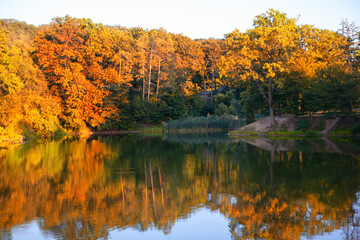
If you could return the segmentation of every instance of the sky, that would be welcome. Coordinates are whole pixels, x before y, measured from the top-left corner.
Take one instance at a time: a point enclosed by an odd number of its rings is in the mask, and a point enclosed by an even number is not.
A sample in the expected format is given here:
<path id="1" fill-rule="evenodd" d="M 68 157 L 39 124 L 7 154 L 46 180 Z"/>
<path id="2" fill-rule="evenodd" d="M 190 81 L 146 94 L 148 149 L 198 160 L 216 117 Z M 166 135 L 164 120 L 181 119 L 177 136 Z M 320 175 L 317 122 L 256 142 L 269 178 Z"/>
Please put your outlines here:
<path id="1" fill-rule="evenodd" d="M 176 0 L 76 0 L 0 0 L 0 19 L 15 19 L 35 25 L 49 24 L 53 18 L 68 15 L 78 18 L 90 18 L 94 22 L 109 25 L 120 25 L 126 27 L 140 27 L 150 29 L 163 27 L 170 33 L 181 33 L 194 39 L 199 38 L 223 38 L 224 34 L 231 33 L 235 28 L 243 32 L 252 27 L 254 17 L 266 11 L 271 8 L 287 14 L 291 18 L 300 17 L 298 24 L 310 24 L 322 29 L 339 30 L 342 19 L 346 19 L 350 22 L 354 21 L 356 25 L 360 27 L 360 0 Z"/>

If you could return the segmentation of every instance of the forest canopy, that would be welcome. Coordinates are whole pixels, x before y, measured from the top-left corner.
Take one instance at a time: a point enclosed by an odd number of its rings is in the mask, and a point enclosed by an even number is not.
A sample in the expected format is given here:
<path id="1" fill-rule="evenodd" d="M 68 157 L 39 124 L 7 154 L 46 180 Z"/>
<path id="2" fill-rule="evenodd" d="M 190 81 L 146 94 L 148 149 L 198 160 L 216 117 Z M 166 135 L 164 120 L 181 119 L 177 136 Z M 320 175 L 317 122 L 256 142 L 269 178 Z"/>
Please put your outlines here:
<path id="1" fill-rule="evenodd" d="M 255 17 L 253 27 L 245 32 L 236 30 L 225 35 L 224 39 L 192 39 L 181 34 L 170 33 L 162 28 L 157 29 L 129 28 L 94 23 L 91 19 L 80 19 L 67 16 L 54 18 L 50 24 L 37 27 L 15 20 L 4 19 L 0 21 L 0 138 L 10 139 L 22 135 L 35 134 L 48 137 L 58 131 L 73 131 L 115 129 L 136 129 L 145 124 L 155 124 L 188 116 L 233 115 L 247 123 L 259 116 L 283 114 L 305 115 L 323 111 L 332 111 L 350 115 L 360 104 L 360 73 L 359 28 L 345 20 L 337 32 L 299 24 L 297 18 L 290 18 L 284 13 L 272 9 Z"/>

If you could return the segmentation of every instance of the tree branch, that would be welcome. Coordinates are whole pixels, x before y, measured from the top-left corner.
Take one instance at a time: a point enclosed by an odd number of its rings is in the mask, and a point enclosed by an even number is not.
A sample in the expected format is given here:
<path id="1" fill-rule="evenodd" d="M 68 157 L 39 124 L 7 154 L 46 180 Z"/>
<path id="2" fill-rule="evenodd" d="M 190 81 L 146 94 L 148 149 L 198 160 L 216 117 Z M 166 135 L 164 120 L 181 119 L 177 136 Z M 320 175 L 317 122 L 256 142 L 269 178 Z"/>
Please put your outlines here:
<path id="1" fill-rule="evenodd" d="M 257 85 L 260 92 L 268 103 L 270 104 L 270 99 L 269 101 L 268 95 L 267 97 L 263 89 L 260 84 L 257 80 L 254 80 Z"/>

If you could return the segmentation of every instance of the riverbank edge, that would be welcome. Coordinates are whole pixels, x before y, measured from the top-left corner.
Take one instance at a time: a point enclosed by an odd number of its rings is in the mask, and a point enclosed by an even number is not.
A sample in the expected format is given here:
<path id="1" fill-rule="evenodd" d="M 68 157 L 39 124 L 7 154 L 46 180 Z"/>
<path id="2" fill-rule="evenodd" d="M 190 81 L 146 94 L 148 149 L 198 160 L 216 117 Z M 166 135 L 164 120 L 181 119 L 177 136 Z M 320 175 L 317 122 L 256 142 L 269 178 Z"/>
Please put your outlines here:
<path id="1" fill-rule="evenodd" d="M 338 134 L 334 134 L 330 132 L 330 134 L 323 134 L 320 132 L 315 132 L 317 131 L 310 132 L 298 133 L 298 131 L 281 131 L 277 132 L 269 132 L 271 133 L 264 132 L 260 132 L 240 133 L 230 133 L 226 134 L 230 137 L 248 137 L 279 138 L 287 138 L 291 139 L 298 138 L 350 138 L 354 138 L 359 139 L 360 135 Z"/>
<path id="2" fill-rule="evenodd" d="M 275 117 L 276 127 L 271 127 L 269 117 L 262 118 L 254 122 L 229 132 L 228 136 L 254 136 L 272 138 L 291 138 L 302 137 L 321 138 L 326 137 L 333 138 L 358 138 L 360 135 L 359 129 L 360 125 L 360 117 L 353 118 L 352 121 L 347 122 L 339 117 L 330 118 L 316 117 L 306 117 L 284 116 L 280 117 Z M 346 127 L 344 126 L 344 122 L 346 122 Z"/>
<path id="3" fill-rule="evenodd" d="M 68 136 L 87 136 L 85 137 L 96 136 L 116 135 L 125 134 L 140 134 L 142 130 L 100 130 L 100 131 L 78 132 L 64 132 L 64 134 L 61 138 Z M 40 136 L 39 138 L 33 139 L 32 138 L 28 139 L 23 135 L 21 135 L 17 138 L 11 139 L 1 139 L 0 137 L 0 149 L 5 149 L 11 146 L 15 145 L 19 145 L 31 142 L 39 142 L 47 140 L 55 139 L 54 135 L 50 135 Z"/>

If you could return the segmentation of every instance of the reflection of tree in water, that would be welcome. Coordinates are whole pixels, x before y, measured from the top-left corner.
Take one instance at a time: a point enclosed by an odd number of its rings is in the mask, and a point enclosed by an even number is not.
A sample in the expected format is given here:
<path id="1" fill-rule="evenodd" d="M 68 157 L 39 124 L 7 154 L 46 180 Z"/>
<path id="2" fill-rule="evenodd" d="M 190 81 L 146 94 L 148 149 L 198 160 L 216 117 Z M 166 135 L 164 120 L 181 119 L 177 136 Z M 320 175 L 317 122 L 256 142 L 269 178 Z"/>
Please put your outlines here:
<path id="1" fill-rule="evenodd" d="M 348 219 L 348 223 L 345 228 L 344 230 L 346 237 L 346 239 L 360 239 L 360 192 L 357 192 L 356 195 L 356 200 L 353 202 L 351 210 L 353 211 L 353 212 L 352 216 Z"/>
<path id="2" fill-rule="evenodd" d="M 160 229 L 165 233 L 170 233 L 172 227 L 177 219 L 186 218 L 198 207 L 204 205 L 214 210 L 219 210 L 230 219 L 230 228 L 234 238 L 249 238 L 258 237 L 282 239 L 298 238 L 303 234 L 312 236 L 343 227 L 348 230 L 349 236 L 358 236 L 358 212 L 349 211 L 352 203 L 359 178 L 359 160 L 347 155 L 294 152 L 264 151 L 246 144 L 234 142 L 226 143 L 210 141 L 199 144 L 189 143 L 167 142 L 160 139 L 143 139 L 136 137 L 109 138 L 67 143 L 56 143 L 27 146 L 1 153 L 0 182 L 0 229 L 8 229 L 12 227 L 37 218 L 41 229 L 58 238 L 75 239 L 86 236 L 90 239 L 109 237 L 109 229 L 118 228 L 132 228 L 142 231 L 152 228 Z"/>

